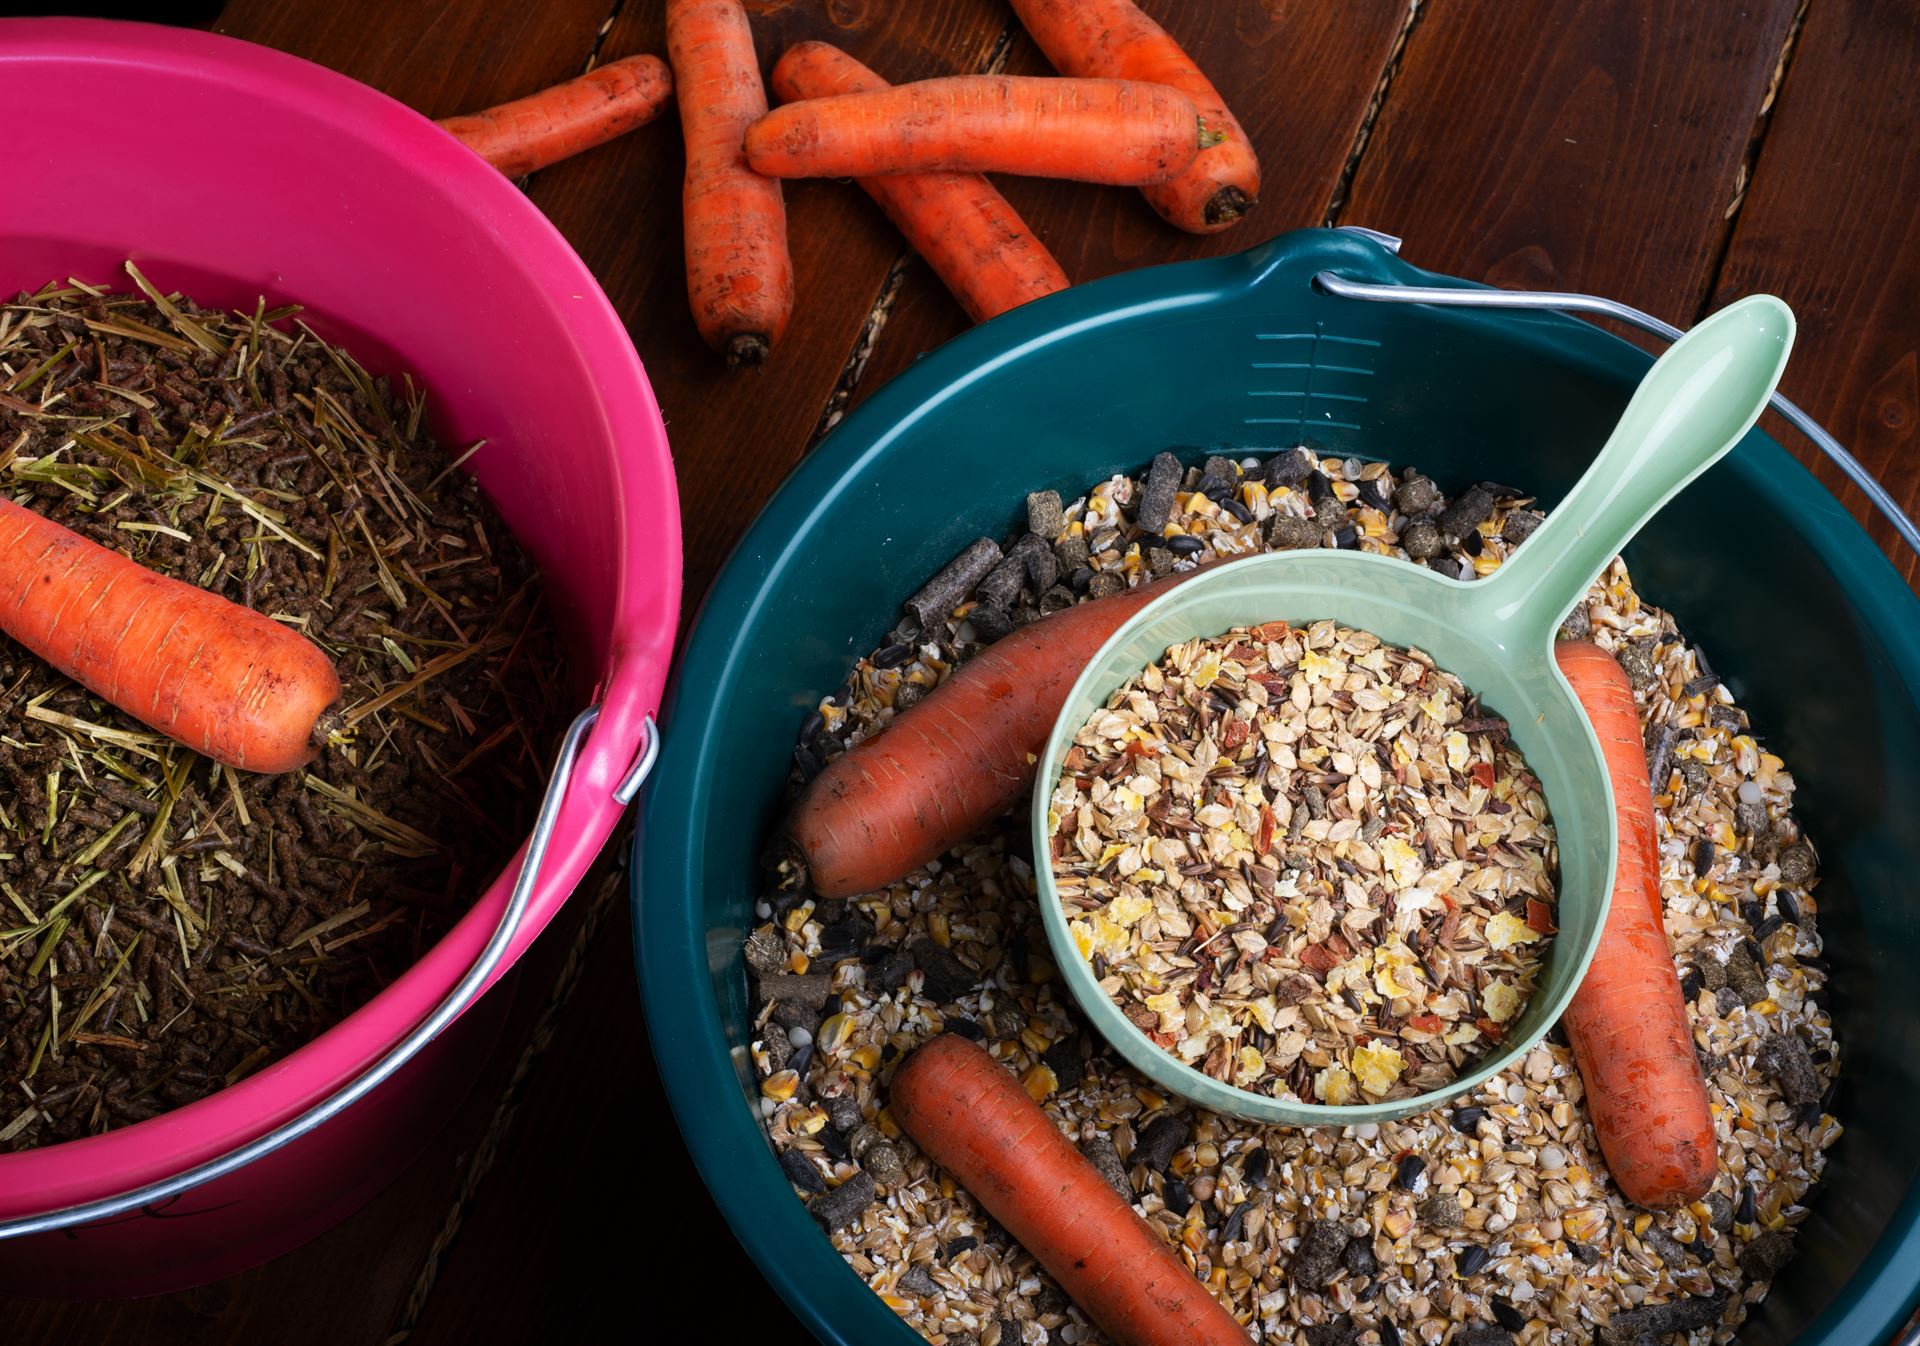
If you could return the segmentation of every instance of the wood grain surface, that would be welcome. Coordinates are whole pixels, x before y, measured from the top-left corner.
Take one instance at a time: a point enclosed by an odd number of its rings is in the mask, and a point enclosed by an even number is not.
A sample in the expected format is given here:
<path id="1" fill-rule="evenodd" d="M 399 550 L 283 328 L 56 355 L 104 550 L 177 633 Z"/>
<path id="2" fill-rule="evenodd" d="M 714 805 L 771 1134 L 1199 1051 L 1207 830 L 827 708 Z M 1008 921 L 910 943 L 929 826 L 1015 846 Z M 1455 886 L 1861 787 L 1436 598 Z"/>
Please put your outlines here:
<path id="1" fill-rule="evenodd" d="M 1263 200 L 1241 227 L 1202 239 L 1172 231 L 1133 192 L 1020 179 L 1000 184 L 1075 281 L 1149 264 L 1231 252 L 1303 224 L 1360 223 L 1403 235 L 1410 261 L 1495 284 L 1592 290 L 1628 300 L 1683 325 L 1741 293 L 1771 289 L 1796 306 L 1803 333 L 1786 385 L 1910 505 L 1920 498 L 1920 227 L 1912 204 L 1920 193 L 1920 23 L 1910 5 L 1838 0 L 1802 0 L 1701 4 L 1677 0 L 1141 0 L 1205 67 L 1247 128 L 1264 162 Z M 737 1249 L 693 1173 L 652 1069 L 632 971 L 620 854 L 614 853 L 522 964 L 511 1020 L 492 1061 L 457 1118 L 395 1187 L 332 1233 L 266 1267 L 209 1288 L 131 1304 L 0 1303 L 0 1341 L 23 1346 L 87 1343 L 449 1343 L 649 1337 L 632 1292 L 668 1270 L 697 1279 L 709 1337 L 802 1339 L 800 1330 Z M 671 115 L 611 145 L 533 176 L 527 191 L 579 251 L 626 320 L 670 425 L 686 529 L 688 613 L 747 522 L 826 424 L 916 357 L 964 328 L 959 309 L 851 183 L 800 182 L 787 190 L 799 304 L 783 346 L 764 370 L 728 373 L 698 339 L 687 316 L 679 205 L 683 155 Z M 326 63 L 434 116 L 472 109 L 578 74 L 592 61 L 663 48 L 661 0 L 230 0 L 214 28 Z M 1002 0 L 748 0 L 763 67 L 794 40 L 832 40 L 895 81 L 965 71 L 1046 72 Z"/>

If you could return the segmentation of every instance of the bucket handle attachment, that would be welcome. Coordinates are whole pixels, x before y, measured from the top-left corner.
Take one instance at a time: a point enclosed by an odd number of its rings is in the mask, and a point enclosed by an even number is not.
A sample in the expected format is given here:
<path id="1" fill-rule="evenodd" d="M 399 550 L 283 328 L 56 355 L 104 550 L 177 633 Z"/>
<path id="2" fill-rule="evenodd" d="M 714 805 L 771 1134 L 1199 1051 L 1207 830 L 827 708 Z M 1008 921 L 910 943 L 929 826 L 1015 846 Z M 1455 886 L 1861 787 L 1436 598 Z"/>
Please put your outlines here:
<path id="1" fill-rule="evenodd" d="M 145 1206 L 171 1198 L 239 1170 L 310 1133 L 354 1105 L 400 1070 L 475 1000 L 499 968 L 524 919 L 536 887 L 579 754 L 602 709 L 594 704 L 575 717 L 562 740 L 511 894 L 495 930 L 470 967 L 446 997 L 401 1040 L 362 1073 L 311 1108 L 243 1146 L 167 1178 L 115 1196 L 0 1223 L 0 1241 L 57 1231 L 137 1212 Z M 612 795 L 621 805 L 632 803 L 659 755 L 659 731 L 651 714 L 644 718 L 645 741 L 640 756 Z"/>
<path id="2" fill-rule="evenodd" d="M 1491 309 L 1540 310 L 1593 314 L 1610 317 L 1671 342 L 1682 336 L 1682 330 L 1652 315 L 1610 298 L 1578 293 L 1399 285 L 1358 281 L 1323 270 L 1313 278 L 1318 288 L 1338 297 L 1359 301 Z M 1800 431 L 1857 486 L 1910 550 L 1920 556 L 1920 528 L 1879 481 L 1839 441 L 1806 412 L 1776 391 L 1770 398 L 1770 406 Z M 1342 226 L 1397 254 L 1400 239 L 1371 229 Z"/>

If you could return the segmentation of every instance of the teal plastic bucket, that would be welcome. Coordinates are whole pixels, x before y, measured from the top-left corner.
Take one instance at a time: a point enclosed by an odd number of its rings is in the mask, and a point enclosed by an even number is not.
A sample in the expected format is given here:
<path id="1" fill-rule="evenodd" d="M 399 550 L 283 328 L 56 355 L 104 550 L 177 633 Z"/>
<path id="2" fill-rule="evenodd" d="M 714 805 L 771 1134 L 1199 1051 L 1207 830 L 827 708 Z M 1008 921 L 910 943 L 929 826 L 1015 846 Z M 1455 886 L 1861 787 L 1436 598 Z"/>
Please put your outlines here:
<path id="1" fill-rule="evenodd" d="M 902 599 L 973 538 L 1010 531 L 1027 492 L 1052 487 L 1071 495 L 1170 446 L 1260 450 L 1310 440 L 1326 451 L 1414 464 L 1444 483 L 1505 480 L 1557 501 L 1604 441 L 1652 357 L 1564 315 L 1375 304 L 1337 297 L 1314 285 L 1317 272 L 1388 285 L 1467 286 L 1411 267 L 1364 236 L 1307 230 L 1233 257 L 1130 273 L 1031 304 L 951 342 L 879 391 L 802 463 L 746 535 L 716 582 L 684 647 L 635 874 L 637 966 L 659 1066 L 691 1154 L 740 1242 L 810 1330 L 835 1346 L 913 1346 L 918 1340 L 839 1258 L 787 1184 L 759 1128 L 741 947 L 760 888 L 759 848 L 777 815 L 799 722 L 890 629 Z M 1920 1149 L 1911 1141 L 1920 1107 L 1920 1018 L 1908 953 L 1920 940 L 1920 875 L 1910 831 L 1920 812 L 1920 603 L 1846 511 L 1772 439 L 1757 431 L 1653 520 L 1627 552 L 1637 586 L 1698 639 L 1800 782 L 1795 803 L 1823 857 L 1822 919 L 1845 1069 L 1835 1112 L 1846 1126 L 1792 1262 L 1741 1335 L 1752 1346 L 1879 1346 L 1920 1304 Z"/>

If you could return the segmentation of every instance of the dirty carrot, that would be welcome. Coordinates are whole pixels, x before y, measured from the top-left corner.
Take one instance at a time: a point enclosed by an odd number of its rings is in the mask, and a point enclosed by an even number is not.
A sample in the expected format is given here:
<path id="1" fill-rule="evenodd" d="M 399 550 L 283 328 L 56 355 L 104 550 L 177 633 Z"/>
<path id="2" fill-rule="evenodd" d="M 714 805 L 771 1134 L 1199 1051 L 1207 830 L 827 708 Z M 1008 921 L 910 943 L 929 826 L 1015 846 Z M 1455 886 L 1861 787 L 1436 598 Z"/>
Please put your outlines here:
<path id="1" fill-rule="evenodd" d="M 1148 201 L 1168 222 L 1193 233 L 1215 232 L 1231 226 L 1255 204 L 1260 190 L 1260 167 L 1251 142 L 1217 90 L 1178 43 L 1129 0 L 1011 0 L 1016 15 L 1058 72 L 1070 77 L 1107 77 L 1152 82 L 1176 88 L 1192 100 L 1205 129 L 1220 138 L 1201 151 L 1188 168 L 1165 182 L 1142 188 Z"/>
<path id="2" fill-rule="evenodd" d="M 1193 101 L 1175 88 L 1133 81 L 960 75 L 787 104 L 755 122 L 746 133 L 747 159 L 755 171 L 773 177 L 851 177 L 936 171 L 996 172 L 1132 186 L 1163 182 L 1186 170 L 1201 148 L 1203 132 Z"/>
<path id="3" fill-rule="evenodd" d="M 982 322 L 1029 301 L 1066 288 L 1070 283 L 1059 265 L 1001 194 L 981 175 L 945 172 L 863 177 L 857 181 L 940 278 L 975 322 Z M 809 41 L 787 49 L 771 73 L 775 94 L 786 102 L 887 89 L 888 83 L 849 55 L 824 42 Z"/>
<path id="4" fill-rule="evenodd" d="M 1079 672 L 1112 632 L 1149 600 L 1198 570 L 1059 611 L 1022 627 L 982 651 L 892 724 L 840 756 L 815 777 L 795 804 L 778 860 L 787 879 L 805 878 L 822 897 L 851 896 L 885 886 L 964 840 L 1020 799 L 1032 787 L 1039 755 Z"/>
<path id="5" fill-rule="evenodd" d="M 298 632 L 223 597 L 156 573 L 5 498 L 0 498 L 0 631 L 113 705 L 194 750 L 236 768 L 260 772 L 289 772 L 312 758 L 326 712 L 342 696 L 339 679 L 327 655 Z"/>
<path id="6" fill-rule="evenodd" d="M 673 89 L 668 65 L 653 55 L 634 55 L 608 63 L 577 78 L 479 112 L 442 119 L 438 124 L 509 177 L 521 176 L 598 146 L 657 118 Z"/>
<path id="7" fill-rule="evenodd" d="M 1166 1244 L 1067 1139 L 1013 1077 L 984 1050 L 959 1036 L 943 1033 L 911 1053 L 894 1076 L 888 1104 L 900 1127 L 931 1159 L 952 1174 L 1049 1273 L 1092 1320 L 1122 1346 L 1248 1346 L 1249 1336 Z"/>
<path id="8" fill-rule="evenodd" d="M 1563 1020 L 1585 1085 L 1588 1105 L 1609 1170 L 1629 1201 L 1651 1208 L 1671 1208 L 1699 1198 L 1710 1188 L 1718 1164 L 1714 1124 L 1679 982 L 1659 915 L 1660 889 L 1652 802 L 1630 681 L 1611 654 L 1590 643 L 1570 641 L 1557 644 L 1556 657 L 1604 744 L 1614 793 L 1618 836 L 1615 884 L 1599 946 Z"/>
<path id="9" fill-rule="evenodd" d="M 747 14 L 739 0 L 669 0 L 666 9 L 667 49 L 674 73 L 686 151 L 683 210 L 689 300 L 701 336 L 733 366 L 762 363 L 783 334 L 793 307 L 794 289 L 784 204 L 779 183 L 749 169 L 741 146 L 748 126 L 767 112 L 767 99 L 754 50 Z"/>

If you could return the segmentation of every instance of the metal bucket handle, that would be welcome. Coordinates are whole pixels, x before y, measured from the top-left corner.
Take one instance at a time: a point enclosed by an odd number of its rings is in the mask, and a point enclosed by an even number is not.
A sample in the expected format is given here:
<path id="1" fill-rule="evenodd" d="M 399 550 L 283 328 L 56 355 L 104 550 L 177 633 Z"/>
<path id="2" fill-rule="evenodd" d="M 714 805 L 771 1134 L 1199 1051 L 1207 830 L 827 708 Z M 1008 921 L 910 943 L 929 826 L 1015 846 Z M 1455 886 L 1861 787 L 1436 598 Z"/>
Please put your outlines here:
<path id="1" fill-rule="evenodd" d="M 1678 340 L 1683 331 L 1660 319 L 1618 301 L 1588 294 L 1472 288 L 1428 287 L 1362 282 L 1345 278 L 1332 271 L 1320 271 L 1313 280 L 1323 290 L 1338 297 L 1362 301 L 1472 308 L 1536 310 L 1589 313 L 1610 317 L 1669 341 Z M 1915 554 L 1920 556 L 1920 528 L 1870 472 L 1819 423 L 1777 391 L 1771 397 L 1770 406 L 1796 427 L 1862 491 L 1873 506 Z M 1357 226 L 1341 226 L 1345 231 L 1366 237 L 1397 256 L 1401 242 L 1396 236 Z"/>
<path id="2" fill-rule="evenodd" d="M 121 1194 L 52 1211 L 0 1222 L 0 1241 L 56 1231 L 132 1213 L 232 1173 L 310 1133 L 358 1102 L 406 1065 L 476 999 L 500 965 L 530 905 L 579 752 L 600 714 L 600 705 L 592 705 L 573 720 L 561 744 L 509 900 L 491 937 L 458 983 L 439 1004 L 383 1056 L 354 1079 L 301 1114 L 243 1146 L 170 1177 Z M 659 732 L 651 714 L 644 719 L 645 740 L 639 757 L 612 795 L 619 804 L 632 804 L 659 755 Z"/>

